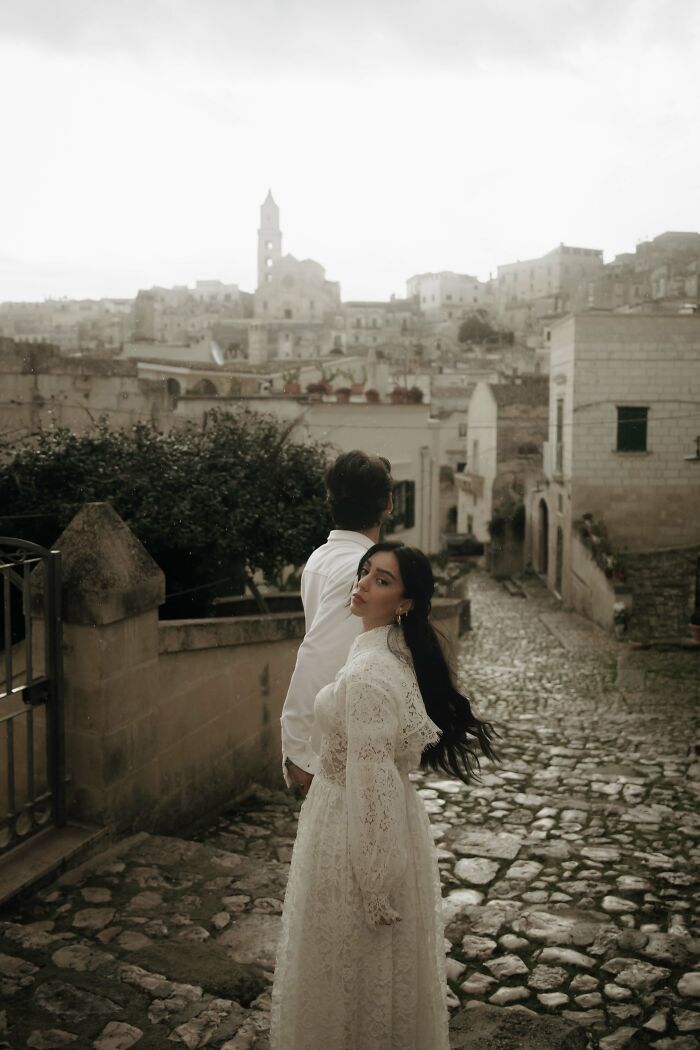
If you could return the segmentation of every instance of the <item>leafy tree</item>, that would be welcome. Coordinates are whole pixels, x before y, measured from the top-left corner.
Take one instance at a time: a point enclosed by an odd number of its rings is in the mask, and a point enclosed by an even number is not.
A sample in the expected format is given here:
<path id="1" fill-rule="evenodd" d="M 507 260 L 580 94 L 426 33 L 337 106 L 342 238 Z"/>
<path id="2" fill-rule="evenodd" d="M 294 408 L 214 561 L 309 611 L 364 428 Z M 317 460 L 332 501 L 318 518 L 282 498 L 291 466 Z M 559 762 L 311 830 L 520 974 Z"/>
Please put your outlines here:
<path id="1" fill-rule="evenodd" d="M 496 327 L 490 322 L 488 312 L 483 309 L 478 309 L 467 316 L 460 325 L 458 333 L 458 342 L 463 343 L 497 343 L 501 345 L 512 345 L 514 341 L 514 332 Z"/>
<path id="2" fill-rule="evenodd" d="M 275 579 L 286 564 L 300 565 L 326 536 L 328 524 L 323 477 L 326 457 L 325 446 L 290 441 L 290 425 L 242 408 L 234 412 L 211 411 L 201 425 L 190 422 L 168 433 L 160 433 L 153 425 L 143 423 L 126 430 L 111 430 L 104 418 L 91 430 L 79 436 L 66 429 L 46 430 L 18 444 L 0 443 L 0 505 L 3 509 L 2 533 L 17 535 L 50 546 L 85 502 L 109 501 L 165 572 L 167 593 L 190 591 L 178 602 L 171 603 L 170 615 L 191 615 L 204 610 L 213 594 L 241 592 L 245 571 L 261 570 L 269 580 Z"/>
<path id="3" fill-rule="evenodd" d="M 488 321 L 486 311 L 480 310 L 472 313 L 464 319 L 460 325 L 458 333 L 458 341 L 462 343 L 475 342 L 482 343 L 490 341 L 494 341 L 498 339 L 498 333 L 495 327 Z"/>

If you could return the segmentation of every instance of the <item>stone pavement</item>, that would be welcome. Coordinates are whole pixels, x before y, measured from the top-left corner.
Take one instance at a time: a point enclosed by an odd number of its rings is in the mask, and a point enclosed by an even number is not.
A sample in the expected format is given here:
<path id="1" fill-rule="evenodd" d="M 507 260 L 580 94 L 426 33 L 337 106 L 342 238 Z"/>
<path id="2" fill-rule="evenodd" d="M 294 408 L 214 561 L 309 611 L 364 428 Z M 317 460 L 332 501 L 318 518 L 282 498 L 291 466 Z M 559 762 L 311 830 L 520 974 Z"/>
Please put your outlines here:
<path id="1" fill-rule="evenodd" d="M 434 775 L 415 777 L 431 817 L 443 877 L 454 1046 L 470 1050 L 595 1046 L 684 1050 L 700 1046 L 700 946 L 696 899 L 699 822 L 700 755 L 695 754 L 699 659 L 696 653 L 629 652 L 583 620 L 561 611 L 537 580 L 525 584 L 527 599 L 512 597 L 499 585 L 481 575 L 471 577 L 474 630 L 461 645 L 460 663 L 466 685 L 501 730 L 501 765 L 486 767 L 480 784 L 468 787 Z M 279 917 L 298 811 L 288 794 L 260 789 L 237 807 L 182 837 L 136 835 L 5 913 L 0 926 L 0 1046 L 113 1050 L 208 1046 L 230 1050 L 264 1050 L 268 1044 L 269 992 Z"/>

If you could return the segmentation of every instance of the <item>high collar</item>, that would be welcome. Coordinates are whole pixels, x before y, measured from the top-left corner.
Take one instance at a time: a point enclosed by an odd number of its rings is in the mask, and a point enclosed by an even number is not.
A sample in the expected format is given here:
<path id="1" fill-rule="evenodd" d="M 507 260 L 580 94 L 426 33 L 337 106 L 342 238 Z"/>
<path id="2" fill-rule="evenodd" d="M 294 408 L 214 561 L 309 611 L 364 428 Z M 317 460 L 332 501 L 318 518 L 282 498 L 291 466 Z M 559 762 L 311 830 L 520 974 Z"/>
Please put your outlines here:
<path id="1" fill-rule="evenodd" d="M 354 640 L 351 651 L 351 655 L 374 650 L 386 650 L 388 647 L 388 638 L 389 634 L 394 624 L 377 627 L 363 632 Z"/>
<path id="2" fill-rule="evenodd" d="M 346 542 L 350 541 L 355 543 L 367 550 L 373 546 L 374 542 L 362 533 L 349 530 L 344 530 L 334 529 L 329 533 L 328 542 Z"/>

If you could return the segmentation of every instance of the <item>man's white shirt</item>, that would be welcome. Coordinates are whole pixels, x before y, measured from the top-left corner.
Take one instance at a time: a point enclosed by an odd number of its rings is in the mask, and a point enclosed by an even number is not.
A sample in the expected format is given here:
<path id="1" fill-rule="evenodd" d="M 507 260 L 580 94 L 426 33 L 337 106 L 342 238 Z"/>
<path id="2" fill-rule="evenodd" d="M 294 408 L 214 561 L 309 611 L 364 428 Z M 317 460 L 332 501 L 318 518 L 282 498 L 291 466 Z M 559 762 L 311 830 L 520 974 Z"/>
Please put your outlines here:
<path id="1" fill-rule="evenodd" d="M 286 758 L 309 773 L 316 774 L 319 768 L 319 757 L 312 746 L 313 712 L 315 698 L 320 689 L 332 681 L 345 663 L 352 643 L 362 629 L 362 620 L 351 613 L 349 601 L 360 557 L 374 542 L 359 532 L 332 529 L 326 543 L 312 553 L 303 570 L 301 581 L 301 595 L 305 613 L 306 633 L 300 646 L 281 716 L 283 767 L 285 782 L 291 787 L 292 783 L 284 765 Z"/>

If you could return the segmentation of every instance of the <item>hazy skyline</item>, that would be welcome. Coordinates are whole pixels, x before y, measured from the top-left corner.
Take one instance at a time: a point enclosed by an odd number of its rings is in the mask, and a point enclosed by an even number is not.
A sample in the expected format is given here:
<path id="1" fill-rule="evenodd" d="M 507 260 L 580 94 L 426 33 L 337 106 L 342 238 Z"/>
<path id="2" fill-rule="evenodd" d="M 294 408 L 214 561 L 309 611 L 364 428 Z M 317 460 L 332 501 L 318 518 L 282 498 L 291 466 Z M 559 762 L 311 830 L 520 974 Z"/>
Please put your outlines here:
<path id="1" fill-rule="evenodd" d="M 540 255 L 561 242 L 604 250 L 606 260 L 665 230 L 700 230 L 700 6 L 691 0 L 545 0 L 525 5 L 514 0 L 438 0 L 429 9 L 414 2 L 284 0 L 0 0 L 0 85 L 3 101 L 3 162 L 0 168 L 0 300 L 134 295 L 139 288 L 217 278 L 254 291 L 259 206 L 270 187 L 280 208 L 284 251 L 320 262 L 348 300 L 405 294 L 405 280 L 416 272 L 447 269 L 487 278 L 497 265 Z"/>

